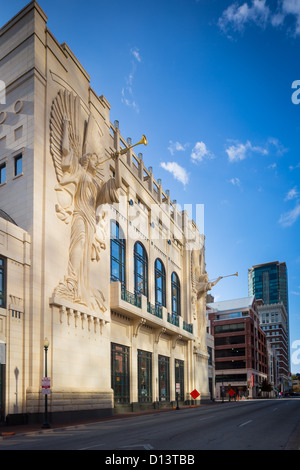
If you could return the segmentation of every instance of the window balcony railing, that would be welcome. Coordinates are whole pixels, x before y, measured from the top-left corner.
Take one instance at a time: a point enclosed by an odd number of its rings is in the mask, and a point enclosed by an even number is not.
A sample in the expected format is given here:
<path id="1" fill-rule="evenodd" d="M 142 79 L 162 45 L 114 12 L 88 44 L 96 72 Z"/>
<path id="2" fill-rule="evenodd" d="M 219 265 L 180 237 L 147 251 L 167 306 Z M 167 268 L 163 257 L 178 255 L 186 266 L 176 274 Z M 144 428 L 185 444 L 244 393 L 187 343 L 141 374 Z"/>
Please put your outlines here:
<path id="1" fill-rule="evenodd" d="M 162 319 L 163 317 L 162 311 L 162 307 L 157 305 L 152 305 L 149 301 L 147 304 L 147 309 L 148 313 L 149 313 L 156 316 L 157 317 Z"/>
<path id="2" fill-rule="evenodd" d="M 188 341 L 193 339 L 193 325 L 184 320 L 181 316 L 171 312 L 168 312 L 167 308 L 156 303 L 143 295 L 133 291 L 134 290 L 129 291 L 119 282 L 111 282 L 110 287 L 110 307 L 113 314 L 119 313 L 125 315 L 135 323 L 132 324 L 143 324 L 146 322 L 147 326 L 158 332 L 165 330 L 169 336 L 176 336 L 180 335 L 183 339 L 183 341 Z M 141 319 L 145 320 L 141 323 Z"/>
<path id="3" fill-rule="evenodd" d="M 134 294 L 128 291 L 122 287 L 121 292 L 121 299 L 139 308 L 141 308 L 141 296 L 136 294 Z"/>
<path id="4" fill-rule="evenodd" d="M 0 290 L 0 307 L 4 307 L 5 305 L 5 294 L 4 290 Z"/>
<path id="5" fill-rule="evenodd" d="M 167 320 L 169 323 L 178 327 L 179 327 L 179 316 L 177 315 L 168 313 Z"/>
<path id="6" fill-rule="evenodd" d="M 183 321 L 183 329 L 188 332 L 192 334 L 193 334 L 193 324 L 188 324 L 187 322 Z"/>

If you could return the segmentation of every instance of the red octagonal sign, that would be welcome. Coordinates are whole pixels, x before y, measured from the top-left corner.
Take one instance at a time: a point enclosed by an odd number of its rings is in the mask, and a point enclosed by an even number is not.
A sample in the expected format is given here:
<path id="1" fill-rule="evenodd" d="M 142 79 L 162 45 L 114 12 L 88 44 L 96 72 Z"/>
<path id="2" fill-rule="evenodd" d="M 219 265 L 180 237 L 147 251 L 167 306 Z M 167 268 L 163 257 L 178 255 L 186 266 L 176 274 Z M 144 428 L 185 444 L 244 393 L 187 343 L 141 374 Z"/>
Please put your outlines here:
<path id="1" fill-rule="evenodd" d="M 201 394 L 195 389 L 189 394 L 191 395 L 193 399 L 195 399 Z"/>
<path id="2" fill-rule="evenodd" d="M 232 398 L 234 394 L 235 396 L 235 392 L 232 388 L 228 393 L 229 393 Z"/>

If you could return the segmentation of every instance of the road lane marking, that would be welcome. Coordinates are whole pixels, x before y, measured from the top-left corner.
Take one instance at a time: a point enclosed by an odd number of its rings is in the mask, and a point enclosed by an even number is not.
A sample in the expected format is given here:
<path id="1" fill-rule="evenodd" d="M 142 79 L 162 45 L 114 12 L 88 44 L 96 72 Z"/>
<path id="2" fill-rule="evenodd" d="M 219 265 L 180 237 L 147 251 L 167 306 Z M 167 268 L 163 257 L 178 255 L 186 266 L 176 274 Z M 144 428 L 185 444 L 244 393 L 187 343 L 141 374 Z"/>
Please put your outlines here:
<path id="1" fill-rule="evenodd" d="M 121 449 L 130 448 L 134 447 L 134 448 L 138 447 L 142 447 L 146 450 L 150 450 L 155 448 L 153 447 L 149 444 L 134 444 L 136 445 L 132 445 L 122 446 Z"/>
<path id="2" fill-rule="evenodd" d="M 239 425 L 238 427 L 241 427 L 246 425 L 251 422 L 252 422 L 252 420 L 248 420 L 250 421 L 247 421 Z"/>
<path id="3" fill-rule="evenodd" d="M 82 448 L 78 449 L 81 450 L 85 450 L 97 447 L 103 446 L 105 444 L 97 444 L 95 445 Z"/>

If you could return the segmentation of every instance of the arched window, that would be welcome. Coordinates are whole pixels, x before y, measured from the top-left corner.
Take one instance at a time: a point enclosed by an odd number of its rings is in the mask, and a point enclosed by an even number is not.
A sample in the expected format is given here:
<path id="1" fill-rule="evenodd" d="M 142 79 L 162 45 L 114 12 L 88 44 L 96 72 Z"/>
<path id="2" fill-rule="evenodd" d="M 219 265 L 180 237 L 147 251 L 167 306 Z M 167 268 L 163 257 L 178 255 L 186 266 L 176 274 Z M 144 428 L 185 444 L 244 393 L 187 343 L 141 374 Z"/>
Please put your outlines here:
<path id="1" fill-rule="evenodd" d="M 174 272 L 173 271 L 171 278 L 171 287 L 172 309 L 172 313 L 176 315 L 181 315 L 181 309 L 180 304 L 181 306 L 180 295 L 180 284 L 179 279 L 176 273 Z"/>
<path id="2" fill-rule="evenodd" d="M 148 260 L 146 251 L 144 247 L 140 242 L 136 242 L 134 246 L 134 289 L 136 294 L 142 294 L 148 297 Z"/>
<path id="3" fill-rule="evenodd" d="M 111 220 L 110 227 L 110 237 L 111 259 L 111 281 L 120 281 L 123 287 L 125 287 L 125 238 L 121 229 L 116 221 Z"/>
<path id="4" fill-rule="evenodd" d="M 155 262 L 155 304 L 158 306 L 166 306 L 166 281 L 165 270 L 164 266 L 162 262 L 158 257 Z"/>

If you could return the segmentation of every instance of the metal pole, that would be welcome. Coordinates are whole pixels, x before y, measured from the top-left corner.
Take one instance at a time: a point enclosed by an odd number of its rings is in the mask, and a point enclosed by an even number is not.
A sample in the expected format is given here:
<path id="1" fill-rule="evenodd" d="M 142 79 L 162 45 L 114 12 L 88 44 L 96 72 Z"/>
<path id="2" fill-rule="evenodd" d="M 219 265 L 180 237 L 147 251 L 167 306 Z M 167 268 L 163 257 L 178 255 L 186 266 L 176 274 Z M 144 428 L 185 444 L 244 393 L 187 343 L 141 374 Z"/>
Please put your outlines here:
<path id="1" fill-rule="evenodd" d="M 179 394 L 180 393 L 176 392 L 176 396 L 177 404 L 176 410 L 177 410 L 181 409 L 179 407 Z"/>
<path id="2" fill-rule="evenodd" d="M 44 418 L 44 422 L 42 426 L 42 428 L 50 428 L 50 424 L 48 422 L 48 418 L 47 401 L 47 392 L 46 390 L 45 397 L 45 403 Z M 45 377 L 47 377 L 47 356 L 48 346 L 44 345 L 45 357 Z"/>

